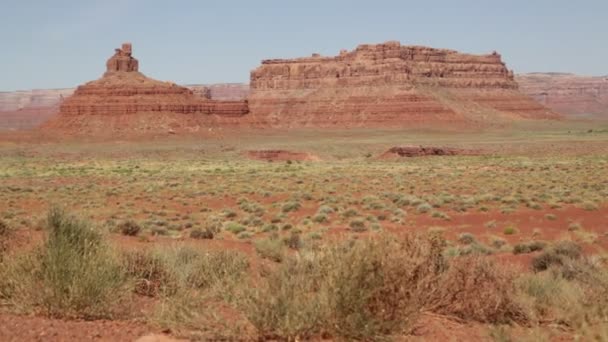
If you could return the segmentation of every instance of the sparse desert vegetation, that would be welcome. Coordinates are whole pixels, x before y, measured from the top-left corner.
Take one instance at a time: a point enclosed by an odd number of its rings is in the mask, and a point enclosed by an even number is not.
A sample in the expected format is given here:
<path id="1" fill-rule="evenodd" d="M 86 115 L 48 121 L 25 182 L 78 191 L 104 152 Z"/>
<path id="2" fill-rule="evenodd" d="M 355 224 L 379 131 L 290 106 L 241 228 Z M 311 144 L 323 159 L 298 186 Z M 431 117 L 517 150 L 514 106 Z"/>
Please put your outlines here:
<path id="1" fill-rule="evenodd" d="M 481 338 L 547 340 L 558 338 L 600 339 L 607 337 L 608 274 L 606 269 L 608 174 L 604 140 L 585 141 L 592 151 L 570 151 L 570 138 L 555 131 L 523 145 L 497 134 L 459 143 L 496 151 L 485 155 L 417 158 L 386 160 L 373 158 L 398 135 L 365 133 L 368 141 L 361 143 L 362 136 L 349 138 L 347 145 L 330 145 L 331 137 L 321 136 L 314 144 L 306 132 L 293 135 L 291 145 L 319 156 L 321 160 L 264 162 L 243 158 L 237 147 L 228 151 L 216 141 L 168 141 L 155 144 L 132 142 L 128 152 L 110 143 L 0 146 L 0 308 L 3 315 L 32 315 L 46 319 L 134 321 L 153 331 L 170 331 L 173 336 L 197 340 L 219 339 L 282 340 L 332 339 L 337 340 L 380 340 L 414 336 L 428 321 L 446 320 L 454 324 L 472 324 Z M 269 144 L 274 138 L 243 137 L 242 145 Z M 552 141 L 552 149 L 546 149 L 544 138 Z M 431 135 L 411 139 L 438 139 Z"/>

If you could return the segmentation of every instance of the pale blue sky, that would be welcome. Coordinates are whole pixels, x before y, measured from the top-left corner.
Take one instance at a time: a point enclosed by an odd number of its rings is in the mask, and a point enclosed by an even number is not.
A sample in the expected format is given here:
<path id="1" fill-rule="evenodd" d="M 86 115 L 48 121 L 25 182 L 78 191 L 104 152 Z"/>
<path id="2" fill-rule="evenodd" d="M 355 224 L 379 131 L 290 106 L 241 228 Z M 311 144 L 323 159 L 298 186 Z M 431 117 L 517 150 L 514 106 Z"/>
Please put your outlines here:
<path id="1" fill-rule="evenodd" d="M 99 77 L 103 73 L 105 61 L 124 40 L 134 44 L 134 54 L 140 61 L 140 70 L 149 76 L 182 84 L 232 82 L 248 82 L 250 72 L 262 59 L 306 56 L 316 52 L 326 55 L 335 55 L 342 49 L 352 49 L 361 43 L 378 43 L 396 39 L 403 43 L 453 49 L 473 53 L 488 53 L 497 49 L 509 66 L 517 72 L 546 71 L 570 72 L 592 75 L 608 75 L 608 0 L 463 0 L 459 1 L 421 0 L 414 1 L 396 0 L 308 0 L 304 1 L 270 0 L 247 1 L 243 0 L 192 1 L 184 0 L 53 0 L 0 0 L 0 41 L 2 45 L 0 56 L 0 90 L 71 87 Z"/>

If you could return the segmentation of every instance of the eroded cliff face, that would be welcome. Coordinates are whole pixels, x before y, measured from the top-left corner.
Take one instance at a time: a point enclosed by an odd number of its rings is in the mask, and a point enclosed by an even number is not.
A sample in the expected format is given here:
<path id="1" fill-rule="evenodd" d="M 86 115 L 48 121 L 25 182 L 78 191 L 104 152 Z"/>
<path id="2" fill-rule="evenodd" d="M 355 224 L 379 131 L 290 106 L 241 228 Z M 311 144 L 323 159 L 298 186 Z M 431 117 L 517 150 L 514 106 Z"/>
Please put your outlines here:
<path id="1" fill-rule="evenodd" d="M 482 115 L 509 120 L 515 118 L 556 118 L 556 114 L 520 93 L 512 72 L 508 70 L 497 53 L 479 56 L 459 53 L 455 51 L 414 46 L 401 46 L 399 41 L 376 45 L 361 45 L 351 52 L 345 51 L 334 57 L 322 57 L 316 54 L 308 58 L 263 61 L 261 66 L 251 73 L 249 105 L 251 113 L 249 120 L 256 124 L 275 126 L 407 126 L 418 123 L 461 123 L 478 120 L 483 121 Z"/>
<path id="2" fill-rule="evenodd" d="M 139 62 L 131 56 L 131 45 L 126 43 L 106 62 L 107 69 L 102 78 L 79 86 L 72 95 L 61 102 L 58 116 L 46 124 L 44 128 L 57 129 L 70 129 L 78 131 L 151 131 L 196 131 L 215 121 L 231 124 L 235 119 L 248 113 L 247 101 L 214 101 L 204 94 L 195 94 L 191 89 L 168 82 L 158 81 L 147 77 L 138 71 Z"/>
<path id="3" fill-rule="evenodd" d="M 556 111 L 572 117 L 599 118 L 608 119 L 608 76 L 599 77 L 581 76 L 572 74 L 554 73 L 533 73 L 527 74 L 517 75 L 516 79 L 520 86 L 521 91 L 536 99 L 540 103 Z"/>
<path id="4" fill-rule="evenodd" d="M 59 111 L 59 106 L 62 101 L 70 96 L 75 92 L 76 88 L 67 88 L 63 89 L 39 89 L 9 92 L 0 92 L 0 130 L 18 130 L 31 129 L 39 126 L 46 121 L 57 115 Z M 237 101 L 232 104 L 237 109 L 243 109 L 243 101 L 245 101 L 249 92 L 249 85 L 240 83 L 228 83 L 224 84 L 192 85 L 183 86 L 192 90 L 195 95 L 207 100 L 228 101 Z M 223 102 L 223 108 L 229 107 L 231 103 Z"/>

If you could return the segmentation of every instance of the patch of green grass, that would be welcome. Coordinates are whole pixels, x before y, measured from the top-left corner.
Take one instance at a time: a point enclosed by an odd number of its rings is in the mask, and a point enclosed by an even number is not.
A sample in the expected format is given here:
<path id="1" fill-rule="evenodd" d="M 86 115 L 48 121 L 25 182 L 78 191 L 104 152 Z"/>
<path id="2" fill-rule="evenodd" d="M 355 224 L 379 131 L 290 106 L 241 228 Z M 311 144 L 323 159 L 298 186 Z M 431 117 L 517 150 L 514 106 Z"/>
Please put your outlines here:
<path id="1" fill-rule="evenodd" d="M 505 227 L 503 231 L 503 234 L 506 235 L 513 235 L 517 233 L 518 231 L 516 227 L 512 225 L 508 225 L 510 226 Z"/>
<path id="2" fill-rule="evenodd" d="M 271 237 L 272 238 L 259 239 L 254 242 L 254 246 L 256 251 L 261 257 L 277 262 L 281 262 L 284 258 L 284 243 L 280 239 Z"/>
<path id="3" fill-rule="evenodd" d="M 237 235 L 245 231 L 246 229 L 246 227 L 236 222 L 235 222 L 230 221 L 225 223 L 224 228 L 225 230 L 234 234 L 235 235 Z"/>
<path id="4" fill-rule="evenodd" d="M 284 203 L 281 208 L 282 212 L 285 213 L 296 211 L 300 209 L 301 205 L 299 202 L 295 201 L 291 201 Z"/>

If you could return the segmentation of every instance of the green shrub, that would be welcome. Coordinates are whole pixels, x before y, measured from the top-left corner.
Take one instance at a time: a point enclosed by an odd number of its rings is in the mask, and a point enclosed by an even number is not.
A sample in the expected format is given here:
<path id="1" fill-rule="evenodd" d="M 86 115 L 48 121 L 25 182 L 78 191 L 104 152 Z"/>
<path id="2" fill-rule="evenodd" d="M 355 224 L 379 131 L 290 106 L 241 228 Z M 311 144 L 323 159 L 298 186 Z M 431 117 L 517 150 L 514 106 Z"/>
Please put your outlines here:
<path id="1" fill-rule="evenodd" d="M 532 261 L 532 267 L 535 272 L 539 272 L 544 271 L 554 266 L 559 267 L 566 265 L 570 261 L 578 259 L 582 256 L 582 248 L 574 242 L 570 241 L 560 241 L 536 257 Z"/>
<path id="2" fill-rule="evenodd" d="M 543 250 L 546 246 L 546 243 L 545 243 L 541 241 L 531 241 L 533 242 L 522 243 L 518 244 L 513 247 L 513 253 L 516 254 L 523 254 L 530 253 Z"/>
<path id="3" fill-rule="evenodd" d="M 242 225 L 238 223 L 230 221 L 225 224 L 225 230 L 226 230 L 234 234 L 235 235 L 237 235 L 242 232 L 246 230 L 246 228 Z"/>
<path id="4" fill-rule="evenodd" d="M 517 233 L 517 229 L 513 226 L 508 226 L 504 228 L 503 234 L 508 235 L 513 235 Z"/>
<path id="5" fill-rule="evenodd" d="M 136 284 L 135 292 L 142 295 L 168 297 L 173 296 L 186 289 L 208 289 L 216 285 L 224 286 L 228 283 L 234 283 L 244 275 L 249 266 L 246 258 L 239 253 L 230 251 L 209 251 L 191 247 L 179 247 L 175 248 L 159 248 L 151 250 L 128 252 L 124 254 L 124 261 L 128 275 L 134 279 Z"/>
<path id="6" fill-rule="evenodd" d="M 325 214 L 319 213 L 314 216 L 312 220 L 316 223 L 324 223 L 328 221 L 327 216 Z"/>
<path id="7" fill-rule="evenodd" d="M 519 302 L 515 295 L 516 293 L 514 283 L 516 276 L 515 272 L 497 264 L 483 256 L 452 259 L 449 269 L 444 273 L 438 281 L 438 288 L 428 293 L 427 309 L 439 313 L 458 317 L 463 319 L 495 324 L 500 323 L 509 323 L 513 322 L 526 323 L 529 319 L 525 309 Z"/>
<path id="8" fill-rule="evenodd" d="M 174 294 L 177 290 L 177 276 L 169 267 L 164 259 L 158 254 L 147 251 L 133 251 L 124 254 L 124 263 L 127 274 L 134 279 L 135 285 L 134 289 L 135 293 L 146 296 L 155 297 L 159 295 L 169 295 Z"/>
<path id="9" fill-rule="evenodd" d="M 262 227 L 262 231 L 265 232 L 273 232 L 278 231 L 279 227 L 275 224 L 266 224 Z"/>
<path id="10" fill-rule="evenodd" d="M 0 263 L 3 259 L 3 255 L 4 255 L 8 249 L 8 241 L 12 233 L 10 227 L 4 221 L 0 219 Z"/>
<path id="11" fill-rule="evenodd" d="M 123 222 L 119 227 L 120 232 L 124 235 L 129 236 L 137 236 L 141 230 L 141 228 L 136 222 L 132 220 L 128 220 L 128 221 Z"/>
<path id="12" fill-rule="evenodd" d="M 253 235 L 252 233 L 247 231 L 243 231 L 237 235 L 238 238 L 242 240 L 250 239 Z"/>
<path id="13" fill-rule="evenodd" d="M 261 257 L 277 262 L 281 262 L 284 257 L 284 244 L 279 238 L 271 238 L 255 240 L 254 245 L 256 251 Z"/>
<path id="14" fill-rule="evenodd" d="M 473 234 L 469 233 L 462 233 L 461 235 L 460 233 L 458 240 L 460 243 L 468 245 L 473 243 L 476 242 L 475 236 Z"/>
<path id="15" fill-rule="evenodd" d="M 443 212 L 439 211 L 435 211 L 430 215 L 434 218 L 440 218 L 447 221 L 451 220 L 450 216 L 447 214 Z"/>
<path id="16" fill-rule="evenodd" d="M 349 218 L 357 216 L 358 214 L 357 210 L 353 208 L 350 208 L 346 210 L 341 215 L 345 218 Z"/>
<path id="17" fill-rule="evenodd" d="M 552 248 L 554 252 L 558 254 L 566 257 L 572 259 L 580 258 L 582 255 L 582 247 L 575 242 L 567 240 L 563 240 L 565 241 L 560 241 L 555 244 Z"/>
<path id="18" fill-rule="evenodd" d="M 327 215 L 333 213 L 334 211 L 335 210 L 331 207 L 326 205 L 324 205 L 320 207 L 317 212 L 319 214 L 323 214 Z"/>
<path id="19" fill-rule="evenodd" d="M 257 330 L 261 339 L 304 340 L 322 337 L 341 340 L 376 340 L 401 334 L 413 324 L 422 306 L 421 296 L 436 284 L 438 275 L 446 268 L 441 252 L 445 245 L 441 239 L 409 235 L 403 239 L 397 239 L 387 236 L 340 244 L 319 250 L 311 250 L 286 259 L 283 263 L 238 297 L 235 304 L 245 315 Z"/>
<path id="20" fill-rule="evenodd" d="M 366 230 L 366 225 L 365 220 L 358 218 L 359 219 L 355 219 L 350 222 L 349 225 L 352 230 L 356 232 L 362 232 Z"/>
<path id="21" fill-rule="evenodd" d="M 299 210 L 301 206 L 299 202 L 295 201 L 290 201 L 285 203 L 284 203 L 281 209 L 283 213 L 286 213 Z"/>
<path id="22" fill-rule="evenodd" d="M 506 245 L 507 243 L 507 241 L 503 239 L 498 237 L 493 237 L 491 243 L 492 247 L 497 248 L 495 249 L 500 249 Z"/>
<path id="23" fill-rule="evenodd" d="M 225 218 L 229 218 L 232 219 L 237 217 L 237 213 L 234 210 L 230 209 L 226 209 L 223 211 L 223 215 Z"/>
<path id="24" fill-rule="evenodd" d="M 470 243 L 472 244 L 459 247 L 453 247 L 446 249 L 445 253 L 444 253 L 446 257 L 468 256 L 477 255 L 490 255 L 494 253 L 492 249 L 482 244 L 477 242 Z"/>
<path id="25" fill-rule="evenodd" d="M 203 230 L 199 228 L 194 228 L 196 229 L 191 230 L 190 235 L 191 238 L 196 239 L 213 239 L 214 237 L 214 232 L 210 229 L 207 228 Z"/>
<path id="26" fill-rule="evenodd" d="M 552 214 L 546 214 L 545 217 L 547 219 L 553 221 L 557 219 L 556 215 Z"/>
<path id="27" fill-rule="evenodd" d="M 290 248 L 295 250 L 299 250 L 302 246 L 301 234 L 298 232 L 294 231 L 288 236 L 290 237 L 285 238 L 284 241 L 285 245 Z"/>
<path id="28" fill-rule="evenodd" d="M 19 267 L 24 273 L 13 275 L 19 284 L 12 283 L 13 294 L 12 301 L 31 308 L 39 308 L 52 317 L 61 317 L 91 319 L 111 316 L 116 303 L 128 292 L 126 277 L 115 253 L 109 248 L 103 235 L 88 223 L 71 216 L 59 209 L 54 208 L 49 211 L 46 224 L 47 234 L 45 241 L 39 249 L 25 254 L 18 258 Z"/>
<path id="29" fill-rule="evenodd" d="M 425 213 L 429 212 L 432 208 L 432 207 L 430 204 L 426 203 L 422 203 L 418 205 L 416 209 L 418 213 Z"/>

